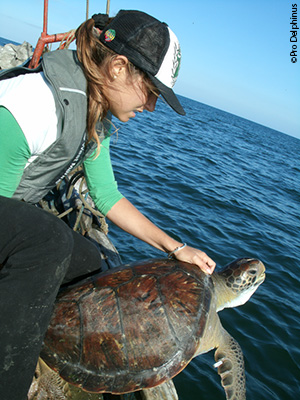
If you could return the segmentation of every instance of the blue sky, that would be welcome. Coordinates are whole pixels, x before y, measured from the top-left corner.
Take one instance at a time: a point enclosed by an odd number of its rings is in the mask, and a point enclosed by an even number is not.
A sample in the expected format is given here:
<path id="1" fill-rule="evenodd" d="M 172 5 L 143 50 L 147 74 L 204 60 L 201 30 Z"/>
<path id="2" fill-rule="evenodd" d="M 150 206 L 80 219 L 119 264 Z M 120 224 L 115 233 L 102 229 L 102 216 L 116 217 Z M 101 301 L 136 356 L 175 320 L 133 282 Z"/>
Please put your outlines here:
<path id="1" fill-rule="evenodd" d="M 110 15 L 115 15 L 119 9 L 138 9 L 146 12 L 167 23 L 179 38 L 182 49 L 182 64 L 175 92 L 182 95 L 251 120 L 285 133 L 300 138 L 300 33 L 297 43 L 290 43 L 292 6 L 296 1 L 282 0 L 187 0 L 183 1 L 173 0 L 121 0 L 111 0 Z M 0 7 L 0 36 L 19 42 L 28 41 L 34 46 L 42 30 L 43 16 L 43 0 L 15 0 L 11 2 L 2 1 Z M 86 17 L 86 0 L 49 0 L 48 34 L 61 33 L 77 27 Z M 89 0 L 89 15 L 106 11 L 106 0 Z M 298 62 L 292 64 L 290 54 L 293 44 L 297 45 Z"/>

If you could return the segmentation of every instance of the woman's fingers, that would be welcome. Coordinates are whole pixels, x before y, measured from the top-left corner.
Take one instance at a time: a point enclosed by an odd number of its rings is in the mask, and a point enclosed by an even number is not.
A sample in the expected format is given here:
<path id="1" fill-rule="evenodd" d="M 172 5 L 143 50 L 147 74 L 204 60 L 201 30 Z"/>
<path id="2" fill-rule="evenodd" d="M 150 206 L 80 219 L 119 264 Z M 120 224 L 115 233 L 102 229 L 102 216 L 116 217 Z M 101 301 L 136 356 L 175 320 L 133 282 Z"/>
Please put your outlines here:
<path id="1" fill-rule="evenodd" d="M 195 264 L 204 272 L 210 274 L 212 274 L 215 268 L 216 264 L 206 253 L 200 250 L 187 246 L 179 252 L 175 254 L 176 258 L 181 261 L 189 262 L 190 263 Z"/>

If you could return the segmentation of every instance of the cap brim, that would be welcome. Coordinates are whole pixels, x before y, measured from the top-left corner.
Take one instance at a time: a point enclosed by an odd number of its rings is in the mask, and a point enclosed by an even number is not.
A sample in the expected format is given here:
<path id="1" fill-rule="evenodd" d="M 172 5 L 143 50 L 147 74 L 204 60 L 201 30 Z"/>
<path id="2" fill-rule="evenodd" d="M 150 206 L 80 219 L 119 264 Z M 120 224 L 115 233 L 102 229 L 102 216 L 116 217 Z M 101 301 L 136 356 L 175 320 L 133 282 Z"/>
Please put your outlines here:
<path id="1" fill-rule="evenodd" d="M 176 96 L 172 89 L 169 88 L 163 84 L 156 78 L 148 74 L 149 77 L 152 82 L 159 91 L 161 95 L 169 105 L 174 111 L 181 115 L 186 115 L 185 111 L 184 110 Z"/>

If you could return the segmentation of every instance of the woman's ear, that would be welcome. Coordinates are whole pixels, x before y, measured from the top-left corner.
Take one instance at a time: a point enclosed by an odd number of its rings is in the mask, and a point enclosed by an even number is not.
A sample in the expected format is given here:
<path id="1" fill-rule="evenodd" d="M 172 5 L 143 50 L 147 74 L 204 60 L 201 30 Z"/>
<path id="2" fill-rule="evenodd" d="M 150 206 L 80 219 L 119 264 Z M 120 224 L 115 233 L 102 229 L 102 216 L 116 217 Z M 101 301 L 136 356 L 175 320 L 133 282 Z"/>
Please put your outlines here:
<path id="1" fill-rule="evenodd" d="M 111 63 L 110 70 L 111 78 L 114 80 L 121 74 L 127 71 L 128 64 L 128 60 L 127 57 L 120 55 L 116 55 L 118 56 L 114 57 Z"/>

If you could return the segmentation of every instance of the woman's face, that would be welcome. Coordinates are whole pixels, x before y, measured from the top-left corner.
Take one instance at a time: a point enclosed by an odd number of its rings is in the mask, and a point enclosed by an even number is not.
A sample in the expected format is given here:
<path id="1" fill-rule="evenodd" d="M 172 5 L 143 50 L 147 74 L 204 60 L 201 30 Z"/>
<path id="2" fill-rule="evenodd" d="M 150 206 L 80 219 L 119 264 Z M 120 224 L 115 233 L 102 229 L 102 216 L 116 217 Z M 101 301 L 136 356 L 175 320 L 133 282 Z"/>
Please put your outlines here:
<path id="1" fill-rule="evenodd" d="M 144 109 L 152 113 L 155 108 L 157 99 L 156 95 L 147 90 L 143 77 L 138 73 L 132 74 L 128 71 L 127 64 L 114 70 L 113 78 L 103 89 L 105 95 L 109 102 L 111 113 L 122 122 L 126 122 L 131 118 L 135 117 L 136 112 L 143 112 Z"/>

